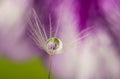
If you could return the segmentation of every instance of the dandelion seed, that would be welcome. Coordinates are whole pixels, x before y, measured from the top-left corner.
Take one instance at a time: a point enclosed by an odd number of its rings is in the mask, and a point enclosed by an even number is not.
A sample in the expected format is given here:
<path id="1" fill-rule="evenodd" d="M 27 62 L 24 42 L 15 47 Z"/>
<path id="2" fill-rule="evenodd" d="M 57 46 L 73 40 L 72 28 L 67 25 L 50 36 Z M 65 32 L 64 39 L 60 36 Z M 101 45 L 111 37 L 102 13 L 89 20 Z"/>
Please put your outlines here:
<path id="1" fill-rule="evenodd" d="M 52 56 L 56 54 L 58 54 L 58 53 L 63 47 L 62 42 L 58 37 L 57 39 L 58 25 L 57 26 L 56 31 L 55 29 L 55 34 L 51 34 L 53 33 L 52 30 L 52 23 L 50 14 L 49 16 L 49 20 L 50 26 L 49 24 L 50 29 L 48 30 L 50 30 L 49 34 L 47 34 L 46 30 L 45 30 L 44 26 L 41 22 L 39 18 L 39 17 L 33 7 L 32 11 L 32 15 L 33 13 L 32 17 L 29 17 L 28 15 L 27 20 L 29 24 L 31 29 L 30 32 L 32 36 L 31 37 L 38 47 L 44 49 L 44 51 L 46 51 L 50 56 L 50 65 L 48 79 L 50 79 L 51 70 L 52 62 Z M 50 36 L 46 36 L 48 35 L 49 35 Z"/>
<path id="2" fill-rule="evenodd" d="M 49 32 L 46 32 L 45 27 L 41 22 L 41 20 L 40 20 L 38 15 L 37 14 L 37 13 L 34 9 L 33 7 L 32 12 L 32 16 L 30 17 L 29 15 L 27 20 L 30 26 L 31 30 L 30 29 L 31 37 L 38 47 L 42 49 L 47 52 L 50 56 L 50 65 L 49 63 L 50 67 L 49 70 L 48 79 L 50 79 L 51 70 L 52 64 L 52 56 L 56 54 L 59 54 L 60 50 L 62 50 L 63 46 L 61 39 L 60 40 L 57 36 L 59 27 L 59 25 L 57 24 L 55 32 L 53 34 L 52 21 L 50 13 L 49 16 L 49 20 L 48 18 L 49 22 Z M 69 45 L 66 46 L 69 48 L 70 48 L 80 41 L 82 39 L 88 36 L 88 35 L 90 35 L 85 33 L 89 31 L 93 28 L 89 28 L 85 29 L 86 30 L 79 32 L 81 33 L 77 35 L 78 39 L 74 40 L 73 39 Z"/>
<path id="3" fill-rule="evenodd" d="M 31 37 L 36 44 L 36 45 L 40 46 L 38 47 L 43 49 L 50 55 L 59 54 L 56 52 L 59 52 L 62 48 L 62 41 L 58 38 L 56 36 L 58 28 L 58 24 L 57 26 L 55 34 L 52 34 L 52 26 L 51 21 L 52 23 L 51 18 L 49 14 L 50 29 L 50 30 L 49 34 L 46 33 L 48 32 L 46 32 L 44 27 L 39 18 L 35 10 L 33 9 L 32 8 L 33 16 L 34 17 L 29 17 L 28 15 L 28 22 L 30 26 L 31 29 L 30 32 L 32 36 Z M 50 36 L 47 36 L 48 35 Z"/>

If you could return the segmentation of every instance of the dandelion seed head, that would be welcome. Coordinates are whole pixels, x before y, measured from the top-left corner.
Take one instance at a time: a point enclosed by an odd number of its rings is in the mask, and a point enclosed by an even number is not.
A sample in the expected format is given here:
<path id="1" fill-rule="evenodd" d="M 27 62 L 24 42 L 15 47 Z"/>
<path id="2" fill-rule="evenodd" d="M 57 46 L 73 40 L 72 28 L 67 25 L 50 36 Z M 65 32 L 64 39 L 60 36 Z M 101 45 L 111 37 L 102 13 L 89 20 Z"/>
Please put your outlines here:
<path id="1" fill-rule="evenodd" d="M 56 38 L 53 37 L 53 38 L 48 39 L 47 43 L 46 44 L 46 49 L 49 55 L 50 53 L 50 55 L 59 54 L 56 52 L 58 52 L 62 49 L 63 45 L 62 47 L 62 41 L 60 39 Z"/>
<path id="2" fill-rule="evenodd" d="M 62 41 L 58 38 L 57 37 L 59 26 L 57 25 L 55 30 L 55 34 L 53 31 L 54 27 L 53 29 L 52 24 L 51 16 L 49 14 L 49 19 L 50 25 L 47 26 L 49 26 L 48 29 L 49 27 L 49 32 L 47 32 L 44 25 L 41 21 L 35 9 L 33 7 L 32 9 L 32 14 L 34 14 L 30 17 L 29 15 L 27 18 L 28 24 L 29 24 L 31 29 L 29 30 L 31 34 L 31 37 L 32 39 L 39 48 L 44 50 L 45 51 L 50 55 L 52 55 L 62 53 L 60 51 L 63 47 Z"/>

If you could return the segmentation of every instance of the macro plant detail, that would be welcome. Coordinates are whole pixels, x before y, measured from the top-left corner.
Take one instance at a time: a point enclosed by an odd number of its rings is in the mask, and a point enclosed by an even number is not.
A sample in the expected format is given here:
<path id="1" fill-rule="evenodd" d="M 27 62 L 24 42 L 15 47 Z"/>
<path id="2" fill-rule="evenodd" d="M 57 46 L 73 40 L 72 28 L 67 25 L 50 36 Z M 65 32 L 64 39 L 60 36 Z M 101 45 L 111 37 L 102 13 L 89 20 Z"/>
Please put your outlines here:
<path id="1" fill-rule="evenodd" d="M 29 30 L 32 36 L 31 37 L 38 47 L 44 50 L 50 55 L 58 54 L 56 53 L 59 52 L 63 47 L 62 42 L 58 37 L 57 39 L 56 33 L 57 35 L 57 31 L 59 27 L 57 26 L 56 32 L 53 34 L 51 23 L 51 19 L 50 15 L 49 18 L 50 26 L 49 24 L 50 29 L 49 33 L 47 32 L 45 30 L 44 26 L 41 22 L 35 10 L 33 9 L 32 8 L 33 15 L 32 20 L 28 15 L 27 18 L 28 23 L 30 26 L 31 30 Z M 47 35 L 49 34 L 49 38 Z"/>
<path id="2" fill-rule="evenodd" d="M 42 24 L 41 20 L 40 20 L 38 15 L 34 8 L 32 8 L 32 17 L 27 15 L 27 22 L 29 25 L 31 29 L 29 30 L 31 39 L 32 39 L 39 48 L 44 50 L 50 57 L 49 70 L 48 79 L 50 79 L 51 72 L 52 66 L 52 62 L 53 64 L 52 60 L 52 56 L 56 55 L 54 54 L 58 54 L 62 53 L 59 51 L 63 50 L 64 52 L 64 48 L 63 48 L 65 44 L 65 43 L 63 44 L 62 40 L 57 37 L 58 30 L 59 28 L 59 24 L 57 24 L 55 32 L 53 34 L 52 27 L 52 23 L 50 14 L 49 16 L 49 27 L 48 25 L 49 29 L 49 32 L 46 32 L 46 29 L 44 28 L 44 24 Z M 89 32 L 92 31 L 93 28 L 91 27 L 89 28 L 88 28 L 80 32 L 77 36 L 78 39 L 74 40 L 71 40 L 71 43 L 68 44 L 66 49 L 68 49 L 73 48 L 73 47 L 75 44 L 80 45 L 76 43 L 80 42 L 79 41 L 87 37 L 88 36 L 89 36 L 88 30 Z"/>
<path id="3" fill-rule="evenodd" d="M 52 56 L 56 54 L 58 54 L 59 51 L 62 50 L 63 46 L 62 42 L 59 38 L 58 39 L 56 35 L 59 27 L 57 25 L 57 27 L 54 34 L 53 34 L 51 22 L 52 22 L 51 19 L 50 15 L 49 18 L 50 25 L 49 26 L 50 28 L 49 33 L 49 37 L 46 35 L 48 35 L 46 31 L 45 30 L 44 26 L 41 22 L 38 15 L 37 14 L 34 8 L 32 8 L 32 16 L 33 14 L 32 20 L 30 16 L 27 16 L 27 21 L 30 26 L 31 30 L 29 30 L 32 36 L 31 37 L 36 44 L 40 49 L 42 49 L 47 52 L 50 56 L 50 66 L 49 70 L 48 79 L 50 79 L 50 76 L 52 64 Z"/>
<path id="4" fill-rule="evenodd" d="M 119 29 L 120 23 L 119 21 L 120 17 L 120 0 L 1 0 L 0 3 L 0 55 L 8 59 L 15 61 L 19 63 L 18 61 L 30 61 L 31 59 L 38 58 L 38 62 L 42 60 L 44 67 L 49 71 L 48 75 L 48 79 L 50 79 L 51 74 L 55 75 L 55 79 L 120 79 L 120 42 L 120 34 L 119 36 L 120 28 Z M 42 71 L 39 75 L 38 76 L 42 75 Z M 29 24 L 26 24 L 26 20 L 27 22 Z M 27 18 L 26 16 L 27 13 Z"/>

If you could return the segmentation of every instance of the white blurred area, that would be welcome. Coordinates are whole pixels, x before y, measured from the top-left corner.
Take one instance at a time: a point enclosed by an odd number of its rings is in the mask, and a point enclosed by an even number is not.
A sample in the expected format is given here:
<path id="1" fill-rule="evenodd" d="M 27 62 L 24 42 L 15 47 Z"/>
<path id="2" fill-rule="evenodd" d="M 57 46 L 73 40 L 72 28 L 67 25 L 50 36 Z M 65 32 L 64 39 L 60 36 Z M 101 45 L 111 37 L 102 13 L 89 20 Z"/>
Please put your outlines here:
<path id="1" fill-rule="evenodd" d="M 0 3 L 0 27 L 3 27 L 4 25 L 4 28 L 8 28 L 15 24 L 20 22 L 25 10 L 28 5 L 28 2 L 25 2 L 28 0 L 1 0 Z"/>
<path id="2" fill-rule="evenodd" d="M 106 32 L 97 30 L 98 32 L 94 35 L 96 36 L 92 35 L 94 36 L 88 36 L 84 41 L 84 43 L 80 43 L 85 45 L 80 45 L 80 47 L 82 47 L 80 52 L 78 52 L 82 54 L 77 55 L 79 59 L 77 59 L 79 68 L 76 68 L 80 70 L 77 73 L 77 79 L 118 79 L 120 78 L 119 73 L 120 75 L 120 63 L 118 54 L 113 44 L 111 39 L 107 33 Z"/>
<path id="3" fill-rule="evenodd" d="M 59 77 L 55 79 L 120 79 L 120 61 L 118 52 L 114 44 L 116 40 L 112 40 L 113 38 L 108 32 L 105 28 L 106 26 L 101 21 L 97 20 L 92 24 L 93 25 L 88 24 L 88 27 L 93 27 L 92 30 L 87 32 L 89 35 L 85 38 L 82 40 L 77 41 L 77 42 L 70 47 L 70 43 L 73 41 L 80 39 L 75 36 L 81 32 L 78 32 L 78 28 L 76 27 L 77 25 L 76 18 L 72 12 L 71 6 L 73 7 L 72 2 L 71 5 L 66 5 L 70 2 L 65 3 L 67 4 L 63 3 L 59 8 L 59 9 L 57 8 L 58 15 L 62 21 L 61 25 L 63 34 L 61 36 L 63 43 L 65 49 L 63 54 L 55 56 L 53 60 L 54 65 L 53 66 L 53 72 L 54 74 L 59 76 Z M 80 25 L 77 26 L 80 27 Z"/>
<path id="4" fill-rule="evenodd" d="M 0 5 L 0 27 L 1 35 L 3 36 L 8 35 L 6 36 L 11 36 L 9 35 L 10 31 L 12 36 L 13 33 L 14 31 L 16 35 L 14 36 L 19 36 L 24 29 L 25 28 L 23 22 L 24 22 L 24 18 L 23 18 L 25 14 L 25 10 L 26 10 L 29 3 L 28 0 L 1 0 Z M 16 32 L 17 30 L 18 32 L 17 34 Z"/>
<path id="5" fill-rule="evenodd" d="M 77 42 L 80 44 L 77 44 L 77 49 L 73 47 L 69 48 L 69 50 L 65 51 L 64 54 L 56 56 L 55 57 L 53 61 L 54 61 L 53 70 L 55 71 L 54 73 L 55 75 L 59 75 L 60 79 L 120 79 L 120 62 L 118 52 L 115 47 L 111 38 L 108 33 L 102 30 L 98 30 L 94 33 L 92 33 L 83 40 L 81 42 Z"/>
<path id="6" fill-rule="evenodd" d="M 30 5 L 30 1 L 32 0 L 1 0 L 0 3 L 0 49 L 2 56 L 4 56 L 14 60 L 24 60 L 30 57 L 31 57 L 31 53 L 33 52 L 27 40 L 28 39 L 24 39 L 23 41 L 23 37 L 25 34 L 26 25 L 25 22 L 25 14 L 27 10 Z"/>

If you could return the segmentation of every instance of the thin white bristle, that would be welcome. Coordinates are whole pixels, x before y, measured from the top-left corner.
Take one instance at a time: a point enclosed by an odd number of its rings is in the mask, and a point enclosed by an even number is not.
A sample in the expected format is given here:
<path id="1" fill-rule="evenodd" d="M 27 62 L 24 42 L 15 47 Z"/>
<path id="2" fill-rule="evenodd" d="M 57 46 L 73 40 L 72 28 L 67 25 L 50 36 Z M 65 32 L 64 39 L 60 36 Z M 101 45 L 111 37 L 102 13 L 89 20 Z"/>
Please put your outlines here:
<path id="1" fill-rule="evenodd" d="M 71 46 L 72 45 L 75 43 L 77 43 L 81 40 L 87 37 L 88 35 L 89 37 L 89 33 L 87 34 L 86 34 L 81 37 L 80 37 L 77 39 L 71 42 Z"/>
<path id="2" fill-rule="evenodd" d="M 79 44 L 81 40 L 89 36 L 89 33 L 88 32 L 92 30 L 92 27 L 90 27 L 80 32 L 77 36 L 78 39 L 71 41 L 71 43 L 65 46 L 67 49 L 70 48 L 75 45 Z"/>
<path id="3" fill-rule="evenodd" d="M 59 22 L 58 20 L 55 32 L 54 37 L 56 37 L 58 32 L 59 26 Z"/>
<path id="4" fill-rule="evenodd" d="M 35 21 L 36 27 L 37 28 L 36 31 L 38 30 L 38 34 L 40 34 L 40 36 L 43 42 L 45 43 L 45 41 L 42 31 L 39 26 L 38 21 L 35 15 L 35 12 L 33 10 L 33 16 Z"/>
<path id="5" fill-rule="evenodd" d="M 31 34 L 33 35 L 33 39 L 37 40 L 35 41 L 36 43 L 38 42 L 40 45 L 43 46 L 44 44 L 42 40 L 40 40 L 40 36 L 34 32 L 31 31 Z M 38 41 L 36 42 L 36 41 Z"/>
<path id="6" fill-rule="evenodd" d="M 50 28 L 50 34 L 49 38 L 53 37 L 52 36 L 52 27 L 51 20 L 51 16 L 49 14 L 49 18 Z"/>
<path id="7" fill-rule="evenodd" d="M 31 27 L 31 30 L 29 30 L 32 35 L 31 37 L 38 47 L 39 46 L 41 48 L 45 49 L 46 40 L 47 40 L 47 35 L 44 28 L 44 26 L 41 26 L 42 24 L 39 24 L 40 22 L 38 22 L 37 14 L 35 13 L 35 11 L 33 11 L 33 18 L 32 19 L 30 17 L 27 17 L 27 21 L 28 21 L 28 23 L 30 26 Z M 40 27 L 42 27 L 40 28 Z M 43 35 L 43 34 L 45 34 Z M 40 21 L 40 20 L 39 20 Z M 42 28 L 42 29 L 41 28 Z"/>
<path id="8" fill-rule="evenodd" d="M 37 20 L 40 27 L 43 32 L 44 37 L 45 35 L 46 41 L 48 39 L 44 26 L 41 22 L 35 10 L 34 11 L 34 7 L 32 10 L 33 10 Z"/>
<path id="9" fill-rule="evenodd" d="M 29 30 L 33 37 L 32 38 L 36 44 L 37 42 L 43 46 L 43 41 L 41 40 L 41 38 L 34 27 L 34 24 L 31 22 L 31 20 L 28 21 L 29 24 L 32 30 Z M 36 41 L 38 41 L 36 42 Z M 30 18 L 29 18 L 30 19 Z"/>
<path id="10" fill-rule="evenodd" d="M 35 43 L 39 48 L 44 48 L 44 47 L 41 43 L 39 39 L 33 38 L 31 35 L 30 37 Z"/>
<path id="11" fill-rule="evenodd" d="M 38 34 L 37 34 L 35 30 L 34 33 L 32 28 L 31 27 L 32 30 L 29 30 L 32 35 L 33 36 L 30 36 L 34 42 L 38 45 L 39 43 L 39 47 L 43 47 L 44 47 L 44 43 L 43 42 L 40 38 Z M 41 45 L 42 46 L 40 46 L 40 45 Z"/>
<path id="12" fill-rule="evenodd" d="M 83 35 L 88 32 L 92 30 L 93 28 L 94 27 L 90 27 L 86 28 L 86 29 L 81 31 L 77 36 L 77 37 L 81 37 L 79 36 Z"/>

